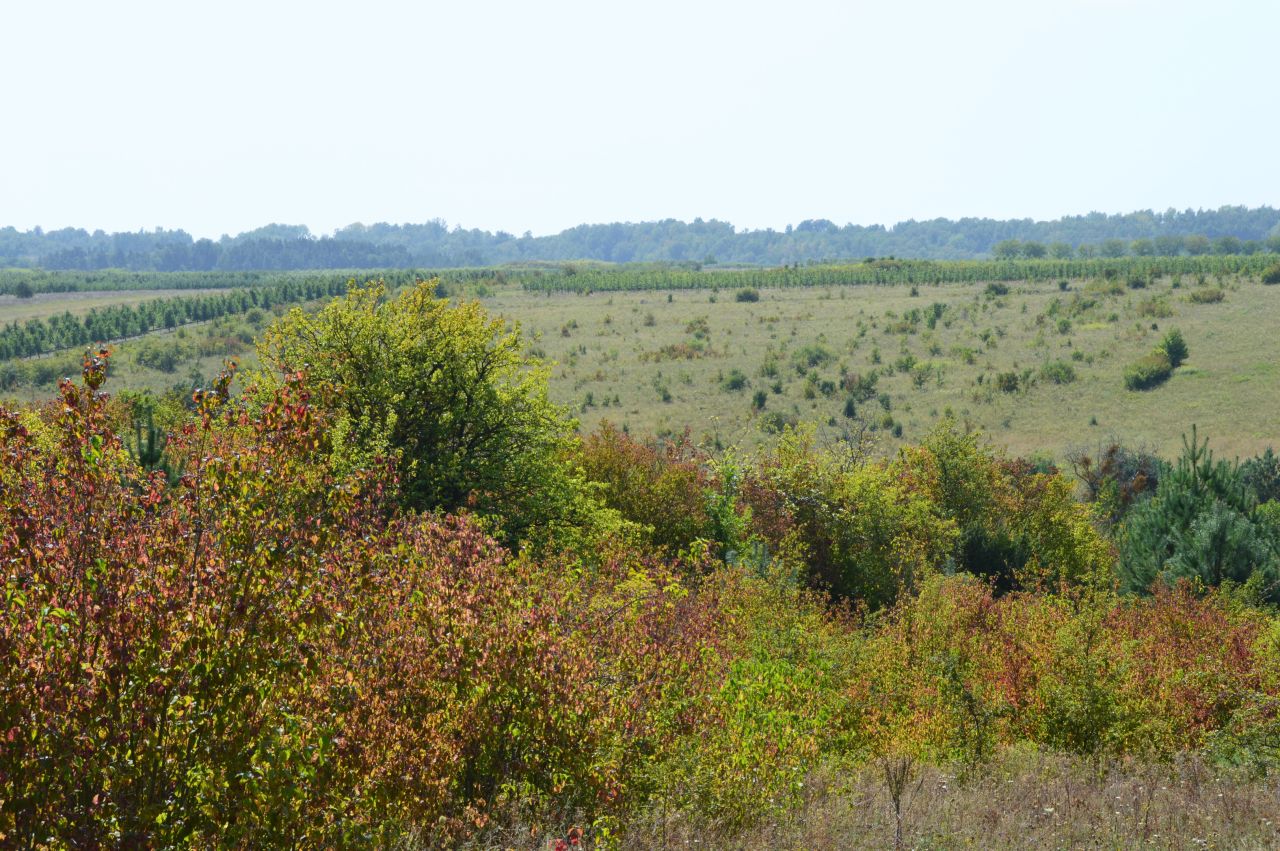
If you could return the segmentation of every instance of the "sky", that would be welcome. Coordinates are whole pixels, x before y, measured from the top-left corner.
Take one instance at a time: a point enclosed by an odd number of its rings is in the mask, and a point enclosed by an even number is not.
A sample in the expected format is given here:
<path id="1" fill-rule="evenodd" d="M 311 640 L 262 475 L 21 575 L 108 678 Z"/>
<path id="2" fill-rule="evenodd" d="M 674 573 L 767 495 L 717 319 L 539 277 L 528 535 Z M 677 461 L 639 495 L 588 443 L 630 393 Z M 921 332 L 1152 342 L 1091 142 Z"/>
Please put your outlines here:
<path id="1" fill-rule="evenodd" d="M 161 2 L 9 2 L 0 17 L 7 43 L 0 53 L 0 226 L 119 230 L 178 228 L 212 238 L 274 222 L 308 225 L 318 235 L 352 223 L 446 221 L 451 225 L 542 235 L 583 223 L 714 218 L 755 230 L 816 218 L 863 225 L 940 217 L 1053 218 L 1074 213 L 1280 205 L 1280 76 L 1274 63 L 1280 4 L 1267 0 L 1057 0 L 700 2 L 696 0 L 491 2 L 325 2 Z"/>

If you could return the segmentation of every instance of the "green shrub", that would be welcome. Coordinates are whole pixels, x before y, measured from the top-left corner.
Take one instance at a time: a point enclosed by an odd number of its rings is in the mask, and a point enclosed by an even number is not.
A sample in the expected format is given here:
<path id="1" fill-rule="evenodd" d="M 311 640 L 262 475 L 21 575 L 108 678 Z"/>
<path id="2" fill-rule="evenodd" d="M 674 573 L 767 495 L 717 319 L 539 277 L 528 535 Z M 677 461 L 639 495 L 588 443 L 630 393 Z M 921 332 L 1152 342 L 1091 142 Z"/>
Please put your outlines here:
<path id="1" fill-rule="evenodd" d="M 1173 366 L 1168 356 L 1163 351 L 1156 351 L 1149 354 L 1127 368 L 1124 374 L 1124 382 L 1127 389 L 1132 390 L 1144 390 L 1158 386 L 1169 378 L 1172 372 Z"/>
<path id="2" fill-rule="evenodd" d="M 748 380 L 746 375 L 740 370 L 735 368 L 722 380 L 721 385 L 725 391 L 734 392 L 742 390 L 747 386 Z"/>
<path id="3" fill-rule="evenodd" d="M 809 370 L 822 367 L 834 360 L 835 356 L 830 350 L 820 344 L 814 343 L 802 347 L 794 352 L 792 358 L 793 365 L 798 374 L 802 375 Z"/>
<path id="4" fill-rule="evenodd" d="M 1168 332 L 1156 350 L 1163 352 L 1169 360 L 1172 368 L 1176 368 L 1184 362 L 1189 354 L 1187 345 L 1180 331 L 1174 328 Z"/>
<path id="5" fill-rule="evenodd" d="M 1074 369 L 1069 363 L 1060 360 L 1047 363 L 1042 366 L 1040 372 L 1041 379 L 1057 384 L 1067 384 L 1076 380 L 1076 373 Z"/>
<path id="6" fill-rule="evenodd" d="M 1268 267 L 1262 274 L 1261 279 L 1261 283 L 1269 285 L 1280 284 L 1280 261 Z"/>
<path id="7" fill-rule="evenodd" d="M 149 337 L 139 343 L 134 352 L 134 359 L 139 365 L 167 373 L 173 373 L 191 354 L 189 348 L 174 339 L 166 340 L 154 337 Z"/>
<path id="8" fill-rule="evenodd" d="M 1020 379 L 1017 373 L 1013 372 L 1002 372 L 997 375 L 995 380 L 997 388 L 1000 392 L 1011 393 L 1015 392 L 1019 389 Z"/>
<path id="9" fill-rule="evenodd" d="M 1225 298 L 1225 292 L 1219 288 L 1207 288 L 1192 291 L 1188 296 L 1190 302 L 1198 304 L 1202 304 L 1221 303 Z"/>
<path id="10" fill-rule="evenodd" d="M 866 374 L 852 373 L 846 373 L 842 376 L 841 385 L 855 401 L 860 402 L 869 400 L 875 397 L 877 392 L 878 374 L 875 369 Z"/>
<path id="11" fill-rule="evenodd" d="M 1166 299 L 1159 297 L 1146 298 L 1138 304 L 1136 308 L 1137 315 L 1142 317 L 1161 318 L 1166 318 L 1173 315 L 1173 310 L 1168 304 Z"/>
<path id="12" fill-rule="evenodd" d="M 760 298 L 758 291 L 751 288 L 745 288 L 737 291 L 735 295 L 735 301 L 740 302 L 758 302 Z"/>
<path id="13" fill-rule="evenodd" d="M 1007 295 L 1009 292 L 1009 287 L 1005 284 L 997 282 L 992 282 L 987 285 L 984 291 L 985 294 L 993 297 Z"/>

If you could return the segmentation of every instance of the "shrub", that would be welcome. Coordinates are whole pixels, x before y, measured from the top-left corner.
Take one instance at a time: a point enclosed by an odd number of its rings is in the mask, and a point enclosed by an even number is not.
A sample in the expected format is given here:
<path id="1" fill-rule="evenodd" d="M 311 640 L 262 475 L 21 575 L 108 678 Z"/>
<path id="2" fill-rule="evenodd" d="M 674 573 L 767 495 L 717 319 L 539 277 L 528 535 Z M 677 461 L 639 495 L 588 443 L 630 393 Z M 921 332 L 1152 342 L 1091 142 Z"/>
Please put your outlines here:
<path id="1" fill-rule="evenodd" d="M 1177 368 L 1188 358 L 1188 348 L 1180 331 L 1174 328 L 1166 334 L 1157 348 L 1158 352 L 1163 352 L 1168 359 L 1172 368 Z"/>
<path id="2" fill-rule="evenodd" d="M 760 428 L 765 432 L 771 434 L 783 434 L 787 429 L 799 427 L 799 420 L 797 416 L 776 411 L 767 411 L 760 417 Z"/>
<path id="3" fill-rule="evenodd" d="M 1142 300 L 1136 307 L 1136 311 L 1139 316 L 1155 318 L 1166 318 L 1173 315 L 1173 311 L 1166 299 L 1159 297 L 1153 297 Z"/>
<path id="4" fill-rule="evenodd" d="M 823 367 L 834 360 L 835 356 L 830 350 L 820 344 L 814 343 L 802 347 L 794 352 L 792 356 L 793 365 L 799 375 L 803 375 L 809 370 Z"/>
<path id="5" fill-rule="evenodd" d="M 735 295 L 735 301 L 739 302 L 748 303 L 758 302 L 760 299 L 759 292 L 751 288 L 744 288 L 737 291 Z"/>
<path id="6" fill-rule="evenodd" d="M 1269 266 L 1261 275 L 1261 283 L 1269 285 L 1280 284 L 1280 263 L 1276 263 Z"/>
<path id="7" fill-rule="evenodd" d="M 1070 363 L 1059 360 L 1046 363 L 1040 368 L 1040 377 L 1055 384 L 1067 384 L 1076 380 L 1076 372 Z"/>
<path id="8" fill-rule="evenodd" d="M 720 384 L 725 391 L 732 392 L 742 391 L 748 385 L 748 377 L 739 369 L 733 368 Z"/>
<path id="9" fill-rule="evenodd" d="M 787 432 L 744 481 L 743 496 L 758 531 L 775 551 L 788 539 L 807 550 L 806 578 L 813 586 L 875 608 L 892 603 L 902 590 L 912 588 L 919 576 L 940 566 L 956 535 L 953 526 L 935 514 L 924 495 L 911 489 L 885 465 L 857 462 L 846 445 L 819 450 L 812 428 Z"/>
<path id="10" fill-rule="evenodd" d="M 995 382 L 998 390 L 1002 392 L 1009 393 L 1015 392 L 1019 389 L 1020 381 L 1019 375 L 1014 372 L 1003 372 L 996 375 Z"/>
<path id="11" fill-rule="evenodd" d="M 607 506 L 618 511 L 622 517 L 645 527 L 650 541 L 673 552 L 683 549 L 698 538 L 709 538 L 710 520 L 705 508 L 706 492 L 712 485 L 703 457 L 692 445 L 687 433 L 677 439 L 648 444 L 637 441 L 607 421 L 584 439 L 576 457 L 588 479 L 603 486 L 601 496 Z"/>
<path id="12" fill-rule="evenodd" d="M 1200 304 L 1209 304 L 1222 302 L 1225 298 L 1225 292 L 1220 288 L 1205 288 L 1194 290 L 1188 294 L 1188 300 L 1193 303 Z"/>
<path id="13" fill-rule="evenodd" d="M 845 372 L 841 379 L 841 388 L 848 392 L 853 400 L 857 402 L 867 401 L 875 397 L 877 392 L 878 374 L 876 370 L 872 370 L 866 374 Z"/>
<path id="14" fill-rule="evenodd" d="M 296 375 L 270 394 L 235 403 L 227 392 L 229 376 L 196 395 L 197 414 L 179 429 L 175 448 L 189 463 L 178 491 L 134 465 L 111 430 L 101 387 L 106 358 L 87 362 L 85 387 L 64 383 L 61 402 L 37 418 L 0 409 L 5 534 L 0 536 L 0 731 L 0 833 L 61 847 L 229 845 L 240 847 L 390 846 L 419 829 L 451 847 L 504 799 L 536 812 L 587 807 L 603 815 L 645 799 L 649 766 L 683 751 L 717 721 L 708 696 L 720 690 L 725 657 L 715 651 L 731 618 L 717 614 L 717 597 L 735 587 L 728 576 L 703 591 L 685 589 L 669 567 L 613 547 L 596 550 L 591 567 L 513 558 L 471 520 L 393 511 L 390 467 L 344 475 L 328 465 L 329 423 L 309 387 Z M 786 760 L 809 753 L 801 736 Z M 777 703 L 758 703 L 763 719 Z"/>
<path id="15" fill-rule="evenodd" d="M 1091 453 L 1078 449 L 1069 453 L 1068 459 L 1076 476 L 1084 483 L 1086 500 L 1093 503 L 1100 518 L 1109 526 L 1120 522 L 1134 502 L 1151 494 L 1155 489 L 1162 474 L 1163 462 L 1152 452 L 1143 448 L 1131 449 L 1113 441 Z"/>
<path id="16" fill-rule="evenodd" d="M 1124 382 L 1127 389 L 1132 390 L 1146 390 L 1160 385 L 1170 377 L 1173 367 L 1167 355 L 1161 351 L 1155 351 L 1145 356 L 1135 363 L 1126 368 L 1124 375 Z"/>
<path id="17" fill-rule="evenodd" d="M 149 337 L 138 343 L 133 353 L 134 361 L 142 366 L 167 373 L 172 373 L 191 356 L 190 348 L 177 340 Z"/>
<path id="18" fill-rule="evenodd" d="M 1008 285 L 998 282 L 991 282 L 985 287 L 984 292 L 987 296 L 995 297 L 1007 295 L 1010 291 Z"/>

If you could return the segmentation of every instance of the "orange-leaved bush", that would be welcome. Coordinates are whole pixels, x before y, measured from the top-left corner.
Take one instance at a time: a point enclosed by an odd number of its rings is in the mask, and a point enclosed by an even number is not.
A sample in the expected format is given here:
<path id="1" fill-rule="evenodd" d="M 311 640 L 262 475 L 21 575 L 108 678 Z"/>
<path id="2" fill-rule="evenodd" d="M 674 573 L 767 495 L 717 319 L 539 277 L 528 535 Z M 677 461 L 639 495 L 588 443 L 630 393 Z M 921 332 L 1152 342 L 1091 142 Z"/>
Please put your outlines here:
<path id="1" fill-rule="evenodd" d="M 686 590 L 678 580 L 685 568 L 605 545 L 589 569 L 569 554 L 564 563 L 515 558 L 467 518 L 396 513 L 392 470 L 334 471 L 325 418 L 301 374 L 244 405 L 229 394 L 229 375 L 195 398 L 196 412 L 168 442 L 186 465 L 179 485 L 137 467 L 114 434 L 101 388 L 108 362 L 105 352 L 86 361 L 84 386 L 63 383 L 60 401 L 35 418 L 5 409 L 0 417 L 0 564 L 4 564 L 0 645 L 0 835 L 60 844 L 379 844 L 422 828 L 455 837 L 476 828 L 499 803 L 614 813 L 643 795 L 648 764 L 708 719 L 705 698 L 723 674 L 716 590 Z"/>

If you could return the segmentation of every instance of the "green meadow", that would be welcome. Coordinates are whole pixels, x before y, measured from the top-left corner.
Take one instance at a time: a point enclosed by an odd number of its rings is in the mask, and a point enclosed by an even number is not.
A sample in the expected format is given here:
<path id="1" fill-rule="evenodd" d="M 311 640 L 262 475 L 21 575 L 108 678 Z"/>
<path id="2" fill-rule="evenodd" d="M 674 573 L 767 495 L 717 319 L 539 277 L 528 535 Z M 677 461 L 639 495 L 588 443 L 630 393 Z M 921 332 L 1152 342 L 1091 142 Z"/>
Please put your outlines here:
<path id="1" fill-rule="evenodd" d="M 871 436 L 883 451 L 919 440 L 944 416 L 978 428 L 1014 453 L 1062 459 L 1069 451 L 1117 438 L 1171 457 L 1194 424 L 1226 457 L 1254 455 L 1272 443 L 1280 406 L 1276 380 L 1280 341 L 1273 329 L 1280 312 L 1280 289 L 1247 276 L 1199 278 L 1158 277 L 1139 289 L 1106 279 L 994 284 L 792 287 L 751 291 L 759 300 L 739 300 L 738 289 L 540 294 L 512 287 L 496 289 L 483 300 L 490 310 L 520 325 L 532 348 L 553 363 L 551 388 L 556 401 L 572 407 L 585 432 L 607 419 L 637 434 L 672 434 L 688 428 L 699 443 L 757 446 L 787 423 L 814 421 L 828 437 Z M 1142 392 L 1125 389 L 1124 371 L 1176 327 L 1184 335 L 1190 355 L 1164 384 Z"/>

